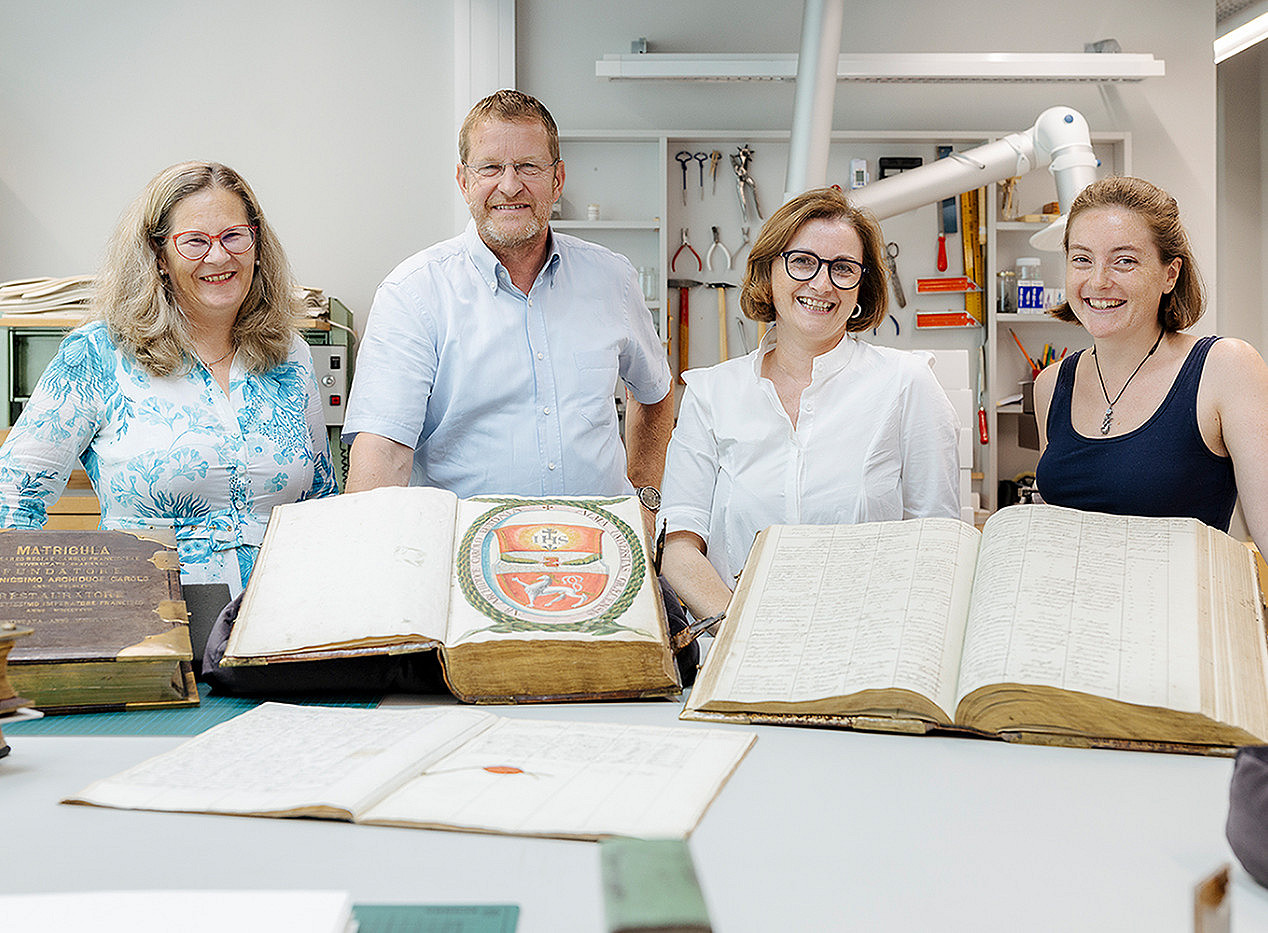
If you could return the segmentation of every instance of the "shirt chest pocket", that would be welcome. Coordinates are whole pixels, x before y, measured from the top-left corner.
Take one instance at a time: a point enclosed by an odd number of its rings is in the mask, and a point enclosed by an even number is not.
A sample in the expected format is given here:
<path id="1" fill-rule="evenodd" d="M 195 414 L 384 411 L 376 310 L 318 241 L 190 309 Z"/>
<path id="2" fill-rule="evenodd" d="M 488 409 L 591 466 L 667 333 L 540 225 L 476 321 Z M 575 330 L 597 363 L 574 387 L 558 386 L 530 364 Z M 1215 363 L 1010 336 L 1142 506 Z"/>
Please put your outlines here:
<path id="1" fill-rule="evenodd" d="M 564 384 L 569 386 L 568 394 L 577 413 L 590 424 L 603 424 L 614 418 L 618 381 L 618 362 L 616 354 L 610 350 L 575 351 L 572 355 L 573 373 L 563 375 Z"/>

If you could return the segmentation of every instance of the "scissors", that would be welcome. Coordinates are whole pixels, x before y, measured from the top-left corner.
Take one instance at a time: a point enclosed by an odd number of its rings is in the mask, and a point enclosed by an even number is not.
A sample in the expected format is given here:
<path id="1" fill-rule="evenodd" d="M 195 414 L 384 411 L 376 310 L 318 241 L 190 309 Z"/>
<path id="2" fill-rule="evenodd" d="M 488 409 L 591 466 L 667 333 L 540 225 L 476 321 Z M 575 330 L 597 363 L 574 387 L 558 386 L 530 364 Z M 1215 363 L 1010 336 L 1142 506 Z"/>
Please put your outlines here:
<path id="1" fill-rule="evenodd" d="M 896 267 L 896 258 L 901 250 L 896 242 L 889 242 L 886 246 L 886 263 L 897 304 L 901 308 L 906 307 L 906 299 Z"/>
<path id="2" fill-rule="evenodd" d="M 688 182 L 687 171 L 689 163 L 693 161 L 694 157 L 690 152 L 684 150 L 679 152 L 674 156 L 681 166 L 683 178 L 683 189 L 682 193 L 683 205 L 686 206 L 687 202 L 687 188 Z"/>
<path id="3" fill-rule="evenodd" d="M 699 164 L 700 196 L 702 201 L 704 198 L 704 169 L 705 163 L 709 161 L 710 157 L 709 153 L 703 152 L 696 152 L 693 157 Z"/>

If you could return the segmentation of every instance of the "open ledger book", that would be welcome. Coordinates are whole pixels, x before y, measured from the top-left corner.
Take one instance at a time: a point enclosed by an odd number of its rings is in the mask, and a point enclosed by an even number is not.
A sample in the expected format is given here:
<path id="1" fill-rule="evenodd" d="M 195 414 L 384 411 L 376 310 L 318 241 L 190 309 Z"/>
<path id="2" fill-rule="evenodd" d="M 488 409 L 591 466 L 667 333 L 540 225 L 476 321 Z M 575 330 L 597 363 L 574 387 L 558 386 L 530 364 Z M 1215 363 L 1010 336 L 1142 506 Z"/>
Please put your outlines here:
<path id="1" fill-rule="evenodd" d="M 1194 520 L 1110 516 L 1048 506 L 1016 506 L 991 516 L 982 533 L 957 520 L 929 519 L 848 526 L 775 526 L 759 534 L 714 644 L 681 717 L 793 723 L 911 732 L 942 728 L 996 736 L 1013 741 L 1219 753 L 1233 746 L 1268 741 L 1268 647 L 1254 555 L 1243 544 Z"/>
<path id="2" fill-rule="evenodd" d="M 439 649 L 448 686 L 461 700 L 479 702 L 674 695 L 680 691 L 658 582 L 645 553 L 640 507 L 634 498 L 534 499 L 492 496 L 461 500 L 448 491 L 425 487 L 393 487 L 275 507 L 223 660 L 229 666 L 399 653 Z"/>
<path id="3" fill-rule="evenodd" d="M 516 719 L 463 708 L 358 709 L 266 703 L 132 768 L 94 784 L 62 802 L 121 808 L 280 817 L 311 817 L 410 827 L 585 839 L 611 835 L 680 838 L 689 834 L 756 738 L 752 733 L 728 730 Z"/>

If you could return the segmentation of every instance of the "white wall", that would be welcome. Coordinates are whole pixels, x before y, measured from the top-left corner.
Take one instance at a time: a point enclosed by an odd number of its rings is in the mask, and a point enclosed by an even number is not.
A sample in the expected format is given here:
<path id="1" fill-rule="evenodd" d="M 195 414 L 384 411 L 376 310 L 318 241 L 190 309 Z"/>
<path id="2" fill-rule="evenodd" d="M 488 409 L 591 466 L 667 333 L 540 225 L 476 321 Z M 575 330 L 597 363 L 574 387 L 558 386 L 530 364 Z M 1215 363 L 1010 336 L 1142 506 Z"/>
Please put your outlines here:
<path id="1" fill-rule="evenodd" d="M 1247 340 L 1264 353 L 1268 352 L 1268 326 L 1263 313 L 1264 296 L 1268 293 L 1268 270 L 1263 260 L 1268 253 L 1268 233 L 1263 222 L 1268 200 L 1268 143 L 1263 104 L 1268 98 L 1268 44 L 1261 44 L 1218 65 L 1219 140 L 1219 275 L 1224 312 L 1221 316 L 1221 332 Z"/>
<path id="2" fill-rule="evenodd" d="M 452 130 L 453 20 L 451 0 L 306 0 L 302 2 L 143 0 L 109 3 L 96 0 L 0 0 L 0 279 L 93 272 L 120 213 L 159 169 L 190 157 L 222 161 L 239 170 L 252 184 L 304 284 L 324 288 L 363 314 L 381 277 L 409 253 L 451 233 L 453 223 L 449 191 L 457 152 Z"/>
<path id="3" fill-rule="evenodd" d="M 98 0 L 0 1 L 0 279 L 92 271 L 118 214 L 157 170 L 181 158 L 214 158 L 238 168 L 253 183 L 302 280 L 342 298 L 363 316 L 377 283 L 396 261 L 453 231 L 454 14 L 451 0 L 313 0 L 306 2 L 147 0 L 105 3 Z M 1084 42 L 1113 36 L 1129 51 L 1150 51 L 1167 63 L 1167 77 L 1128 85 L 840 85 L 837 98 L 836 128 L 1014 129 L 1028 126 L 1043 107 L 1064 102 L 1084 112 L 1094 129 L 1127 129 L 1134 134 L 1135 168 L 1179 197 L 1201 262 L 1213 285 L 1215 246 L 1215 75 L 1209 50 L 1215 26 L 1211 5 L 1187 0 L 1067 0 L 1061 4 L 981 0 L 969 8 L 937 0 L 867 0 L 848 4 L 842 51 L 1081 50 Z M 608 82 L 594 78 L 594 61 L 644 35 L 660 51 L 796 51 L 802 6 L 795 0 L 637 0 L 518 0 L 516 11 L 519 86 L 543 98 L 563 128 L 788 128 L 792 106 L 792 84 L 715 84 Z"/>
<path id="4" fill-rule="evenodd" d="M 1082 51 L 1084 43 L 1114 37 L 1127 52 L 1149 52 L 1166 61 L 1166 77 L 1119 85 L 992 84 L 988 85 L 838 84 L 834 125 L 835 129 L 1019 129 L 1028 127 L 1043 108 L 1060 102 L 1082 111 L 1094 130 L 1127 130 L 1133 133 L 1134 170 L 1177 196 L 1214 298 L 1215 226 L 1215 69 L 1212 62 L 1213 4 L 1188 0 L 1064 0 L 1060 3 L 1008 0 L 980 0 L 970 6 L 936 1 L 857 0 L 847 3 L 841 52 L 1010 51 Z M 605 54 L 628 53 L 631 40 L 646 36 L 653 52 L 796 51 L 799 46 L 802 4 L 796 0 L 692 0 L 641 0 L 631 3 L 588 3 L 583 0 L 518 0 L 519 87 L 542 98 L 563 128 L 787 129 L 792 119 L 792 83 L 612 82 L 594 78 L 594 61 Z M 1210 313 L 1202 328 L 1214 329 L 1214 315 Z"/>

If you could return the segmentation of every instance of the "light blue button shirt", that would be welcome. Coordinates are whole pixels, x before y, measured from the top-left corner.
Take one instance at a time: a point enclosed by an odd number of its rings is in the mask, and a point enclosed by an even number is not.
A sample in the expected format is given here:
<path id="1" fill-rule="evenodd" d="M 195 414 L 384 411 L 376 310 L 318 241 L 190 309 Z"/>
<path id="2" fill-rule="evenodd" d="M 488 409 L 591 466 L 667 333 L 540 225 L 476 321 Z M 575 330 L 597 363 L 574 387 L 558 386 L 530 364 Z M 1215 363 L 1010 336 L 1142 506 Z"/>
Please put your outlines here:
<path id="1" fill-rule="evenodd" d="M 346 442 L 363 430 L 415 448 L 412 484 L 440 486 L 464 497 L 483 494 L 556 495 L 611 495 L 631 492 L 614 400 L 621 380 L 636 400 L 647 405 L 663 399 L 671 387 L 669 363 L 639 289 L 635 268 L 625 258 L 595 244 L 552 231 L 550 256 L 526 296 L 511 283 L 509 274 L 479 237 L 472 221 L 462 235 L 419 252 L 395 268 L 377 291 L 357 363 L 343 435 Z"/>

